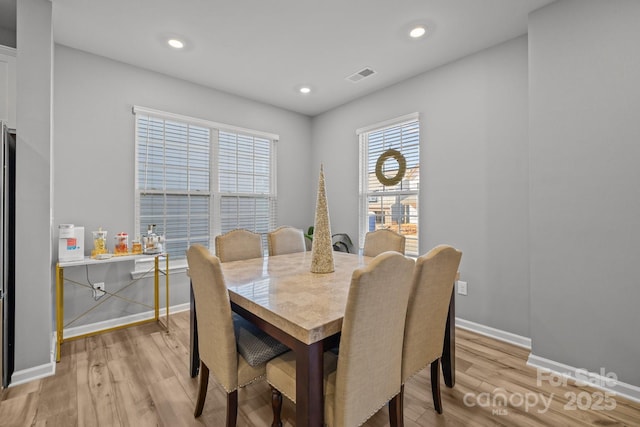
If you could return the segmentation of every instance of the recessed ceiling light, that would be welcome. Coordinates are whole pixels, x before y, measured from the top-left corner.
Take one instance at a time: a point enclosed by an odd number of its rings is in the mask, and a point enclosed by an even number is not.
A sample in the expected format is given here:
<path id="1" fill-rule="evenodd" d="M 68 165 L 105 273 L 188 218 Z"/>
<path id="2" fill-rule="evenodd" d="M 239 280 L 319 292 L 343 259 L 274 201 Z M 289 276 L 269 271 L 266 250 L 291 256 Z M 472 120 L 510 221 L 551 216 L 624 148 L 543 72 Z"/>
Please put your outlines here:
<path id="1" fill-rule="evenodd" d="M 181 41 L 177 39 L 169 39 L 168 42 L 168 44 L 172 47 L 176 49 L 182 49 L 184 46 L 184 42 Z"/>
<path id="2" fill-rule="evenodd" d="M 299 92 L 303 94 L 307 94 L 311 92 L 311 88 L 307 86 L 302 86 L 304 87 L 300 87 Z"/>
<path id="3" fill-rule="evenodd" d="M 419 38 L 423 36 L 426 32 L 425 28 L 421 26 L 420 26 L 413 28 L 409 33 L 409 35 L 413 38 Z"/>

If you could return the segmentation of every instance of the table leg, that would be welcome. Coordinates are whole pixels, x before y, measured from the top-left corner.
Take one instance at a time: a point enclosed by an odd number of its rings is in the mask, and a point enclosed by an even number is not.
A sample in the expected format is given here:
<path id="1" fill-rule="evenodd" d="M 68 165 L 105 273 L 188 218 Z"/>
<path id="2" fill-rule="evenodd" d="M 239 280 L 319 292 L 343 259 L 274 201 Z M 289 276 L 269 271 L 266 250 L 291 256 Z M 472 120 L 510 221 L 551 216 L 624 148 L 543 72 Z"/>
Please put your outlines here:
<path id="1" fill-rule="evenodd" d="M 259 318 L 245 309 L 232 302 L 232 310 L 253 323 L 259 328 L 284 344 L 295 352 L 296 358 L 296 426 L 303 427 L 322 427 L 324 423 L 324 404 L 323 381 L 324 375 L 323 354 L 326 349 L 334 347 L 339 341 L 340 334 L 336 334 L 321 341 L 308 345 L 296 339 L 269 323 Z M 193 336 L 197 336 L 197 324 L 194 324 L 195 317 L 192 304 L 192 345 L 191 349 L 192 357 L 192 376 L 194 376 L 193 367 L 198 365 L 193 355 L 197 355 L 197 345 L 194 350 Z"/>
<path id="2" fill-rule="evenodd" d="M 323 363 L 323 343 L 322 341 L 307 345 L 301 343 L 297 345 L 295 350 L 296 354 L 296 426 L 320 427 L 324 425 Z"/>
<path id="3" fill-rule="evenodd" d="M 193 289 L 191 281 L 190 282 L 190 357 L 190 376 L 193 378 L 197 376 L 198 374 L 200 362 L 199 354 L 197 325 L 196 310 Z"/>
<path id="4" fill-rule="evenodd" d="M 451 389 L 455 384 L 455 286 L 452 291 L 446 325 L 444 342 L 443 347 L 443 352 L 441 361 L 445 385 Z"/>

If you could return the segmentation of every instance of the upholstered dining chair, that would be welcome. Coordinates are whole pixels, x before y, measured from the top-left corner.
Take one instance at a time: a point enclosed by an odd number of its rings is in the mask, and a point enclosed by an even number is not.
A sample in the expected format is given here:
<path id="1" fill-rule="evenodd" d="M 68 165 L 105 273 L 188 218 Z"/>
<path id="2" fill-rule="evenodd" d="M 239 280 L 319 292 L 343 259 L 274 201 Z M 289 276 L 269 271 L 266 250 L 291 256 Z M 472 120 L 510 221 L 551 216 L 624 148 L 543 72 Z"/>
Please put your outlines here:
<path id="1" fill-rule="evenodd" d="M 216 256 L 219 258 L 220 262 L 227 262 L 255 258 L 259 258 L 263 256 L 262 241 L 260 234 L 255 233 L 245 229 L 235 229 L 221 235 L 215 237 Z"/>
<path id="2" fill-rule="evenodd" d="M 339 356 L 325 351 L 324 360 L 325 425 L 339 427 L 361 425 L 389 401 L 390 409 L 390 422 L 392 426 L 403 425 L 398 415 L 401 411 L 398 395 L 400 391 L 403 332 L 414 261 L 396 252 L 386 252 L 378 256 L 367 265 L 353 271 L 342 328 Z M 280 417 L 282 394 L 295 401 L 296 391 L 296 367 L 295 356 L 291 351 L 267 362 L 267 381 L 272 385 L 273 427 L 282 425 Z"/>
<path id="3" fill-rule="evenodd" d="M 288 349 L 278 342 L 267 342 L 253 335 L 250 327 L 239 327 L 233 323 L 229 296 L 224 280 L 219 259 L 210 253 L 208 249 L 200 245 L 192 245 L 187 252 L 187 258 L 194 295 L 198 325 L 198 339 L 200 358 L 200 382 L 194 416 L 200 416 L 204 408 L 210 370 L 227 394 L 226 427 L 236 427 L 238 400 L 238 389 L 264 376 L 265 372 L 265 362 Z"/>
<path id="4" fill-rule="evenodd" d="M 388 251 L 395 251 L 404 254 L 405 250 L 405 236 L 389 229 L 381 229 L 365 233 L 365 237 L 363 253 L 364 256 L 374 257 L 383 252 Z"/>
<path id="5" fill-rule="evenodd" d="M 403 387 L 407 380 L 430 364 L 431 368 L 431 384 L 434 407 L 438 414 L 442 413 L 439 378 L 440 359 L 442 355 L 446 323 L 450 301 L 462 253 L 451 246 L 445 245 L 439 245 L 417 259 L 414 271 L 412 288 L 407 311 L 404 338 L 402 364 L 402 381 Z"/>
<path id="6" fill-rule="evenodd" d="M 272 256 L 298 252 L 306 252 L 306 246 L 304 234 L 302 230 L 289 226 L 281 226 L 267 234 L 268 248 L 269 255 Z"/>
<path id="7" fill-rule="evenodd" d="M 263 256 L 262 239 L 260 235 L 245 229 L 235 229 L 215 237 L 215 245 L 216 255 L 221 262 L 228 262 L 254 258 L 260 258 Z M 191 376 L 196 377 L 199 364 L 198 357 L 199 352 L 197 338 L 197 310 L 193 305 L 192 300 L 191 315 L 191 331 L 192 335 L 191 346 Z M 241 319 L 240 317 L 234 314 L 234 324 L 236 328 Z M 190 275 L 188 268 L 187 275 Z"/>

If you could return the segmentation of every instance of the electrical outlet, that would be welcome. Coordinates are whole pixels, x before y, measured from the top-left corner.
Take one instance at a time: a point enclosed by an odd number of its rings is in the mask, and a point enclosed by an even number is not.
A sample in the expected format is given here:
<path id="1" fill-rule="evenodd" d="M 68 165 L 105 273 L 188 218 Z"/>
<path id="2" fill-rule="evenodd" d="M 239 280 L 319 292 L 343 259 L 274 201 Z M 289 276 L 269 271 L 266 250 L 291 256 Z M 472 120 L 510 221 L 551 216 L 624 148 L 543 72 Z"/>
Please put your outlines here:
<path id="1" fill-rule="evenodd" d="M 461 295 L 467 295 L 467 282 L 458 280 L 457 283 L 457 293 Z"/>
<path id="2" fill-rule="evenodd" d="M 94 298 L 97 299 L 105 295 L 105 283 L 103 282 L 98 282 L 93 284 L 94 292 Z"/>

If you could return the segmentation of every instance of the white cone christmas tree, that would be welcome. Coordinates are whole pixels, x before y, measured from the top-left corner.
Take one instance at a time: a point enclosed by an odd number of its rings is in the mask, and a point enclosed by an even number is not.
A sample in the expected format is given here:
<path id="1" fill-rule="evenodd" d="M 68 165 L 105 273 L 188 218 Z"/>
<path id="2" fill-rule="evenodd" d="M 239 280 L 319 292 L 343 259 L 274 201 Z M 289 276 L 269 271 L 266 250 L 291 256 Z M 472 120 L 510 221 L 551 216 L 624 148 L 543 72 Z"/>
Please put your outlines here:
<path id="1" fill-rule="evenodd" d="M 334 266 L 332 242 L 328 207 L 326 195 L 324 174 L 322 165 L 321 164 L 319 180 L 317 200 L 314 224 L 312 251 L 311 273 L 330 273 L 335 270 Z"/>

